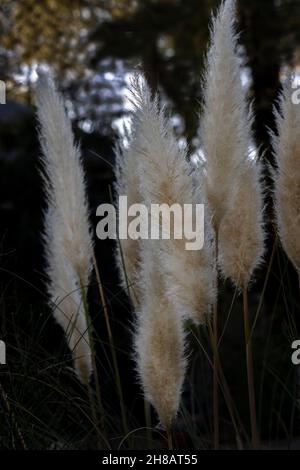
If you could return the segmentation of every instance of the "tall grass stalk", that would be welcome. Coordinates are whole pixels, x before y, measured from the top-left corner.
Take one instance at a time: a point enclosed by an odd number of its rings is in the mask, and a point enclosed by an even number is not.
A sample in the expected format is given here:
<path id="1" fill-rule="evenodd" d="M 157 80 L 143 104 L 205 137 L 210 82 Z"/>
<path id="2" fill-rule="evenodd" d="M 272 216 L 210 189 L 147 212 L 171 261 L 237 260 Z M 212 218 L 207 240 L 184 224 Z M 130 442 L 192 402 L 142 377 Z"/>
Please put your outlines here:
<path id="1" fill-rule="evenodd" d="M 246 92 L 241 83 L 241 70 L 239 58 L 237 54 L 237 36 L 235 31 L 236 11 L 236 1 L 226 0 L 222 4 L 213 22 L 210 48 L 208 53 L 204 85 L 204 105 L 201 120 L 201 134 L 206 163 L 206 172 L 204 180 L 204 189 L 213 217 L 217 250 L 216 261 L 224 276 L 230 278 L 239 289 L 243 290 L 243 286 L 248 286 L 253 272 L 261 262 L 264 250 L 263 207 L 263 199 L 260 178 L 261 171 L 258 158 L 250 159 L 249 150 L 253 144 L 252 129 L 253 117 L 247 101 Z M 248 382 L 251 404 L 251 423 L 255 418 L 255 408 L 253 404 L 253 373 L 251 368 L 252 360 L 249 355 L 251 350 L 250 338 L 248 334 L 246 344 L 250 378 Z M 214 376 L 214 416 L 218 415 L 217 391 L 218 357 L 216 357 Z M 215 447 L 219 446 L 219 432 L 216 416 L 214 419 L 215 433 L 214 441 Z M 217 320 L 214 320 L 214 335 L 218 345 Z M 248 331 L 248 324 L 245 324 L 245 331 Z M 253 437 L 256 443 L 256 431 Z"/>
<path id="2" fill-rule="evenodd" d="M 123 393 L 118 364 L 112 332 L 110 323 L 108 310 L 101 279 L 100 274 L 95 256 L 93 254 L 93 260 L 94 268 L 96 276 L 98 288 L 104 314 L 108 336 L 110 348 L 115 374 L 117 389 L 119 395 L 121 412 L 124 430 L 126 435 L 129 431 Z"/>
<path id="3" fill-rule="evenodd" d="M 147 429 L 147 439 L 148 447 L 150 448 L 151 443 L 152 439 L 152 427 L 151 410 L 151 406 L 149 402 L 145 399 L 144 400 L 144 407 L 145 421 Z"/>
<path id="4" fill-rule="evenodd" d="M 238 188 L 234 197 L 221 223 L 220 236 L 220 243 L 221 255 L 219 261 L 225 276 L 231 279 L 235 286 L 243 292 L 243 302 L 245 342 L 247 362 L 247 368 L 249 403 L 251 427 L 252 443 L 253 447 L 257 449 L 258 443 L 258 438 L 253 370 L 252 345 L 251 331 L 249 321 L 248 296 L 248 287 L 254 271 L 261 262 L 264 251 L 264 231 L 262 223 L 263 205 L 263 200 L 259 180 L 260 171 L 259 167 L 251 163 L 245 165 L 245 170 L 238 182 Z M 243 216 L 243 223 L 237 227 L 237 221 L 242 220 Z"/>
<path id="5" fill-rule="evenodd" d="M 255 394 L 254 380 L 253 365 L 253 360 L 252 345 L 249 315 L 248 296 L 248 291 L 247 287 L 243 287 L 243 302 L 244 324 L 245 343 L 246 349 L 247 380 L 248 382 L 249 407 L 250 411 L 251 431 L 252 441 L 252 446 L 254 450 L 257 450 L 259 446 L 259 441 L 257 423 L 256 405 Z"/>
<path id="6" fill-rule="evenodd" d="M 13 428 L 17 434 L 20 443 L 23 450 L 27 450 L 27 446 L 25 442 L 23 434 L 20 429 L 10 405 L 9 400 L 5 391 L 3 387 L 0 382 L 0 397 L 4 403 L 4 405 L 6 409 L 11 422 Z M 16 449 L 15 443 L 13 443 L 13 447 Z M 13 438 L 13 433 L 12 436 Z"/>
<path id="7" fill-rule="evenodd" d="M 163 426 L 169 431 L 178 410 L 186 367 L 185 348 L 184 318 L 188 317 L 199 323 L 204 323 L 214 297 L 213 280 L 214 271 L 211 266 L 210 243 L 205 244 L 203 250 L 190 251 L 185 249 L 186 237 L 175 239 L 175 229 L 182 229 L 181 223 L 176 217 L 169 240 L 143 240 L 135 246 L 133 261 L 140 258 L 135 275 L 140 301 L 139 305 L 135 306 L 137 322 L 135 341 L 137 367 L 146 399 L 150 401 L 156 410 Z M 191 169 L 188 163 L 185 150 L 180 150 L 178 143 L 166 114 L 164 106 L 160 106 L 158 96 L 153 96 L 144 78 L 137 75 L 132 82 L 132 102 L 134 106 L 133 137 L 127 150 L 127 158 L 135 156 L 136 165 L 127 181 L 121 180 L 117 187 L 119 192 L 138 169 L 138 188 L 143 202 L 148 208 L 152 204 L 179 204 L 194 203 L 198 197 L 190 176 Z M 126 160 L 119 159 L 119 175 L 126 175 Z M 162 223 L 159 216 L 154 222 L 163 230 Z"/>
<path id="8" fill-rule="evenodd" d="M 220 362 L 219 358 L 218 341 L 218 280 L 218 274 L 217 272 L 216 281 L 216 298 L 213 307 L 213 327 L 212 331 L 213 347 L 213 411 L 214 433 L 214 447 L 216 450 L 219 449 L 220 442 L 219 421 L 219 384 L 218 386 L 219 378 L 219 366 Z M 219 265 L 218 264 L 218 234 L 216 230 L 215 241 L 215 266 Z"/>
<path id="9" fill-rule="evenodd" d="M 272 139 L 274 155 L 276 163 L 276 168 L 273 173 L 276 223 L 282 246 L 295 269 L 298 278 L 299 294 L 300 292 L 300 239 L 299 235 L 300 223 L 300 207 L 299 203 L 300 195 L 300 173 L 299 169 L 300 149 L 299 141 L 300 119 L 300 107 L 297 95 L 298 89 L 294 76 L 289 75 L 283 84 L 283 88 L 279 99 L 278 106 L 274 110 L 277 128 L 277 134 L 272 133 Z"/>
<path id="10" fill-rule="evenodd" d="M 82 310 L 82 305 L 86 300 L 80 296 L 82 285 L 88 286 L 92 267 L 92 259 L 93 245 L 89 220 L 88 205 L 86 194 L 85 180 L 80 151 L 74 140 L 71 124 L 68 118 L 61 95 L 57 91 L 53 82 L 45 73 L 39 75 L 36 91 L 38 117 L 40 125 L 40 139 L 42 150 L 43 177 L 46 195 L 47 207 L 45 214 L 44 243 L 45 249 L 46 267 L 48 278 L 47 288 L 50 300 L 55 306 L 53 313 L 57 321 L 61 326 L 66 334 L 71 330 L 67 337 L 70 348 L 73 354 L 75 370 L 79 378 L 83 383 L 88 384 L 92 367 L 91 350 L 87 317 Z"/>
<path id="11" fill-rule="evenodd" d="M 205 159 L 205 172 L 202 185 L 205 197 L 208 203 L 212 216 L 216 249 L 215 250 L 215 262 L 217 267 L 219 260 L 222 222 L 232 202 L 235 184 L 240 184 L 240 176 L 248 151 L 251 122 L 246 103 L 245 92 L 241 83 L 239 58 L 236 52 L 237 46 L 237 36 L 235 31 L 236 11 L 236 2 L 232 0 L 225 0 L 221 5 L 216 15 L 212 21 L 210 44 L 206 60 L 206 66 L 203 83 L 203 106 L 200 118 L 200 127 L 201 141 Z M 213 388 L 214 440 L 214 447 L 219 449 L 219 414 L 218 391 L 218 369 L 219 365 L 218 350 L 218 314 L 216 302 L 213 313 L 213 344 L 214 355 Z"/>
<path id="12" fill-rule="evenodd" d="M 173 440 L 172 431 L 171 429 L 167 429 L 167 438 L 168 446 L 168 450 L 173 450 Z"/>
<path id="13" fill-rule="evenodd" d="M 242 448 L 242 442 L 240 430 L 244 431 L 241 421 L 240 417 L 236 408 L 227 382 L 223 370 L 222 365 L 220 361 L 218 361 L 217 368 L 218 368 L 217 383 L 218 389 L 221 389 L 234 428 L 238 448 Z M 208 327 L 210 338 L 211 343 L 213 347 L 213 352 L 218 358 L 218 355 L 215 351 L 215 345 L 213 329 L 213 322 L 208 322 Z M 214 361 L 211 362 L 209 356 L 203 346 L 199 341 L 197 337 L 196 339 L 198 343 L 213 371 L 214 369 Z"/>
<path id="14" fill-rule="evenodd" d="M 92 325 L 89 317 L 87 301 L 86 292 L 86 287 L 80 282 L 81 291 L 81 295 L 83 300 L 83 306 L 87 324 L 87 330 L 89 339 L 89 343 L 91 348 L 91 355 L 93 368 L 93 372 L 95 379 L 96 394 L 99 413 L 100 413 L 100 428 L 99 425 L 98 414 L 94 402 L 94 395 L 93 391 L 89 382 L 87 384 L 88 391 L 93 417 L 94 418 L 97 431 L 98 438 L 102 441 L 101 430 L 104 435 L 105 431 L 104 408 L 102 402 L 100 383 L 97 366 L 96 359 L 96 354 L 92 330 Z"/>

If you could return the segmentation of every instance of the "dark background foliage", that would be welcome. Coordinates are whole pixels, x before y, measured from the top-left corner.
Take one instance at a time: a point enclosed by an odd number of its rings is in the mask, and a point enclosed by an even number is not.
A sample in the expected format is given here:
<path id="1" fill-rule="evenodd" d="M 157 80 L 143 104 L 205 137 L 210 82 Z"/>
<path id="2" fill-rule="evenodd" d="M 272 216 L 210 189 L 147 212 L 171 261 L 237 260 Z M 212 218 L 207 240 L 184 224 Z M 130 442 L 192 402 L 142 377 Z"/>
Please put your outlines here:
<path id="1" fill-rule="evenodd" d="M 142 68 L 153 90 L 158 89 L 174 117 L 174 127 L 179 137 L 187 140 L 191 154 L 199 151 L 198 116 L 201 100 L 201 77 L 209 33 L 210 13 L 220 3 L 216 0 L 25 0 L 0 0 L 0 77 L 7 85 L 7 105 L 0 105 L 0 260 L 1 288 L 0 337 L 6 341 L 8 349 L 8 367 L 0 370 L 1 385 L 0 447 L 22 447 L 22 438 L 29 446 L 42 448 L 60 440 L 76 447 L 92 447 L 96 437 L 83 418 L 81 432 L 76 425 L 81 415 L 71 404 L 84 399 L 84 393 L 65 366 L 70 359 L 61 331 L 52 318 L 46 299 L 41 236 L 42 228 L 43 190 L 39 173 L 39 150 L 33 91 L 37 65 L 51 68 L 64 95 L 76 135 L 81 144 L 87 176 L 92 222 L 96 225 L 95 210 L 100 203 L 110 201 L 113 181 L 114 146 L 118 122 L 129 113 L 124 96 L 128 78 L 136 69 Z M 256 378 L 260 424 L 264 440 L 282 438 L 289 442 L 298 435 L 297 393 L 294 368 L 290 360 L 290 346 L 298 331 L 299 297 L 297 278 L 279 245 L 273 225 L 272 202 L 269 193 L 266 197 L 269 233 L 266 260 L 251 290 L 251 315 L 257 319 L 254 339 Z M 240 53 L 249 82 L 249 99 L 253 100 L 255 113 L 255 138 L 264 162 L 266 183 L 271 186 L 266 163 L 272 162 L 269 133 L 274 127 L 272 108 L 278 96 L 282 76 L 286 68 L 298 68 L 300 46 L 300 2 L 296 0 L 239 0 Z M 127 298 L 119 286 L 113 258 L 114 243 L 110 241 L 96 241 L 96 253 L 112 324 L 125 400 L 132 428 L 143 425 L 143 406 L 130 355 L 130 335 L 132 316 Z M 227 325 L 220 346 L 225 376 L 244 428 L 248 429 L 248 408 L 243 345 L 243 332 L 240 299 L 226 282 L 220 296 L 221 325 Z M 205 334 L 190 327 L 194 358 L 184 394 L 184 406 L 187 415 L 192 414 L 190 426 L 208 442 L 211 431 L 211 371 L 199 347 L 199 340 L 209 348 Z M 119 397 L 116 390 L 103 311 L 94 278 L 90 291 L 90 304 L 96 332 L 100 374 L 107 413 L 111 418 L 109 436 L 120 436 Z M 225 441 L 234 442 L 234 430 L 228 414 L 226 400 L 222 401 L 222 429 Z M 186 432 L 186 422 L 179 420 L 178 430 Z"/>

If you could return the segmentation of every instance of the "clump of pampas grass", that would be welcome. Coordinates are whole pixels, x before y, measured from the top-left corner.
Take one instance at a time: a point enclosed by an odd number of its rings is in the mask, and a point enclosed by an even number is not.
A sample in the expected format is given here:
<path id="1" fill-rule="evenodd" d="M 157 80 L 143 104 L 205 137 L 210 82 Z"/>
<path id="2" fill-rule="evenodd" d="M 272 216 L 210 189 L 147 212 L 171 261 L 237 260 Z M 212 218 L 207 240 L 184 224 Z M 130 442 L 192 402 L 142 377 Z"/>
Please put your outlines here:
<path id="1" fill-rule="evenodd" d="M 86 314 L 86 292 L 92 267 L 92 261 L 93 251 L 85 187 L 84 176 L 81 160 L 80 150 L 75 144 L 70 122 L 66 114 L 63 102 L 52 81 L 45 73 L 39 75 L 36 91 L 38 115 L 40 126 L 40 138 L 43 155 L 43 174 L 48 205 L 45 215 L 44 239 L 47 265 L 48 282 L 48 290 L 51 301 L 54 306 L 54 316 L 65 332 L 68 342 L 74 358 L 75 369 L 79 377 L 84 383 L 88 383 L 92 368 L 91 355 L 91 347 L 88 332 L 88 326 Z"/>
<path id="2" fill-rule="evenodd" d="M 251 134 L 252 118 L 246 98 L 246 92 L 242 86 L 240 62 L 236 52 L 237 46 L 237 36 L 235 32 L 236 5 L 234 0 L 225 0 L 213 21 L 211 36 L 211 44 L 207 57 L 206 72 L 204 82 L 204 104 L 201 122 L 201 137 L 206 166 L 203 188 L 212 213 L 215 236 L 215 257 L 225 276 L 230 278 L 237 286 L 243 290 L 245 335 L 247 355 L 249 395 L 251 417 L 253 446 L 257 447 L 256 412 L 255 407 L 251 342 L 248 313 L 247 294 L 248 285 L 254 270 L 261 261 L 264 249 L 264 233 L 262 221 L 263 213 L 263 200 L 260 179 L 260 166 L 256 160 L 250 162 L 249 151 L 253 139 Z M 218 446 L 218 401 L 215 395 L 214 411 L 216 416 L 215 423 L 216 431 L 215 446 Z M 214 326 L 215 346 L 217 343 L 217 309 L 215 305 L 214 314 Z M 214 378 L 214 387 L 218 388 L 216 372 Z M 218 364 L 215 358 L 215 369 Z"/>
<path id="3" fill-rule="evenodd" d="M 300 104 L 293 101 L 293 93 L 296 99 L 296 89 L 292 88 L 293 77 L 288 77 L 284 85 L 280 98 L 279 105 L 279 109 L 275 111 L 278 135 L 273 135 L 273 145 L 277 168 L 274 172 L 275 194 L 275 206 L 278 229 L 282 245 L 300 277 L 300 240 L 299 236 L 300 224 L 300 172 L 299 168 L 300 152 L 299 132 L 300 128 Z"/>

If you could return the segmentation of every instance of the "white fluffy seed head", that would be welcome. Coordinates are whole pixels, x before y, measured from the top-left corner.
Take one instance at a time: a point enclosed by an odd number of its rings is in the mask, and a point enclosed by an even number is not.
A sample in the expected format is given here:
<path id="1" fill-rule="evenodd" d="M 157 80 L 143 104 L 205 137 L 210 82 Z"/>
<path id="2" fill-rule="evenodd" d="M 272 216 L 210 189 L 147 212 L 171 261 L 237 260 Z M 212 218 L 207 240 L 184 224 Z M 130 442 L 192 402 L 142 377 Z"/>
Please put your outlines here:
<path id="1" fill-rule="evenodd" d="M 283 91 L 280 98 L 279 109 L 276 113 L 277 127 L 278 135 L 273 137 L 273 146 L 278 170 L 274 172 L 275 196 L 275 205 L 277 224 L 282 245 L 288 256 L 298 272 L 300 272 L 300 240 L 299 236 L 300 222 L 300 142 L 299 138 L 300 126 L 300 105 L 297 100 L 297 90 L 292 87 L 292 79 L 290 76 L 284 85 Z"/>
<path id="2" fill-rule="evenodd" d="M 212 22 L 211 43 L 207 58 L 206 73 L 204 83 L 204 106 L 201 123 L 201 136 L 204 155 L 206 160 L 203 183 L 203 190 L 211 210 L 213 218 L 213 224 L 218 244 L 219 263 L 224 275 L 230 278 L 238 287 L 247 286 L 255 269 L 262 259 L 264 243 L 264 232 L 262 223 L 263 209 L 263 200 L 260 182 L 260 165 L 249 160 L 249 149 L 253 141 L 251 128 L 253 119 L 247 103 L 246 92 L 242 86 L 240 62 L 237 53 L 237 38 L 234 25 L 236 13 L 235 0 L 226 0 L 221 6 L 217 15 Z"/>
<path id="3" fill-rule="evenodd" d="M 131 120 L 130 129 L 126 131 L 128 145 L 126 146 L 121 141 L 116 149 L 115 186 L 115 192 L 117 196 L 127 196 L 127 201 L 128 207 L 137 203 L 142 203 L 142 197 L 140 192 L 140 188 L 138 168 L 140 156 L 136 149 L 135 141 L 138 139 L 136 121 L 134 115 Z M 127 239 L 121 239 L 117 240 L 116 259 L 122 286 L 124 290 L 128 292 L 130 298 L 135 308 L 139 307 L 140 296 L 137 279 L 138 278 L 140 255 L 140 241 L 131 239 L 129 236 Z"/>
<path id="4" fill-rule="evenodd" d="M 264 250 L 263 204 L 263 199 L 260 181 L 260 167 L 255 161 L 250 161 L 245 165 L 230 205 L 222 219 L 219 231 L 219 262 L 224 276 L 230 278 L 238 288 L 247 288 L 254 271 L 262 262 Z"/>
<path id="5" fill-rule="evenodd" d="M 239 58 L 236 53 L 237 39 L 234 26 L 235 18 L 235 0 L 226 0 L 221 6 L 217 15 L 213 20 L 211 35 L 211 43 L 207 58 L 206 71 L 203 86 L 204 102 L 200 125 L 200 136 L 206 163 L 205 177 L 203 183 L 203 189 L 212 212 L 214 225 L 217 230 L 229 205 L 233 186 L 241 171 L 241 166 L 248 154 L 249 137 L 252 119 L 247 107 L 245 97 L 245 91 L 242 86 Z"/>
<path id="6" fill-rule="evenodd" d="M 142 197 L 149 209 L 151 204 L 166 204 L 170 207 L 174 204 L 179 204 L 183 210 L 184 204 L 204 203 L 198 191 L 194 189 L 190 166 L 188 162 L 185 149 L 179 149 L 177 141 L 168 121 L 164 107 L 159 105 L 158 97 L 152 95 L 143 77 L 137 77 L 133 84 L 133 100 L 135 107 L 135 115 L 138 139 L 134 141 L 135 153 L 140 155 L 139 161 L 140 191 Z M 170 240 L 163 240 L 161 247 L 161 254 L 160 267 L 166 279 L 166 293 L 175 310 L 182 316 L 192 317 L 197 323 L 204 323 L 214 300 L 215 294 L 213 287 L 215 274 L 211 261 L 212 257 L 211 239 L 207 235 L 202 250 L 186 250 L 188 240 L 185 235 L 181 221 L 176 221 L 171 223 Z M 182 239 L 174 239 L 174 232 L 179 228 L 182 232 Z M 207 217 L 206 236 L 209 231 L 209 221 Z M 193 210 L 192 222 L 195 222 L 195 214 Z"/>
<path id="7" fill-rule="evenodd" d="M 88 214 L 84 176 L 79 148 L 75 145 L 70 122 L 66 114 L 61 96 L 56 90 L 52 80 L 43 73 L 39 78 L 36 91 L 38 115 L 40 126 L 40 138 L 43 155 L 43 175 L 45 184 L 48 206 L 45 216 L 45 231 L 44 235 L 47 266 L 47 272 L 49 280 L 48 289 L 51 301 L 58 307 L 54 309 L 55 318 L 66 332 L 70 348 L 73 352 L 76 370 L 82 380 L 87 381 L 91 370 L 91 359 L 86 320 L 82 301 L 81 288 L 87 288 L 92 267 L 92 242 Z"/>
<path id="8" fill-rule="evenodd" d="M 86 319 L 84 310 L 83 301 L 77 275 L 66 258 L 61 259 L 61 251 L 50 251 L 50 245 L 47 251 L 48 255 L 52 255 L 51 261 L 48 260 L 48 275 L 49 281 L 48 290 L 55 319 L 63 329 L 70 349 L 72 353 L 75 367 L 75 371 L 79 379 L 86 384 L 88 383 L 92 368 L 91 357 L 91 350 L 88 336 Z"/>
<path id="9" fill-rule="evenodd" d="M 185 337 L 181 317 L 174 312 L 173 305 L 166 295 L 165 280 L 159 268 L 160 259 L 158 246 L 161 242 L 149 241 L 145 244 L 142 254 L 140 280 L 142 291 L 141 306 L 137 316 L 137 326 L 135 336 L 135 357 L 137 370 L 145 397 L 154 407 L 161 423 L 165 428 L 170 429 L 172 422 L 176 416 L 179 408 L 181 393 L 185 375 L 186 365 L 185 352 Z"/>
<path id="10" fill-rule="evenodd" d="M 185 338 L 183 324 L 183 317 L 188 316 L 199 322 L 204 322 L 214 299 L 214 271 L 211 265 L 211 242 L 208 235 L 202 251 L 188 251 L 185 246 L 187 241 L 184 235 L 182 240 L 173 239 L 176 223 L 171 224 L 171 236 L 169 240 L 146 240 L 141 243 L 140 258 L 140 268 L 138 281 L 141 298 L 140 306 L 138 310 L 135 340 L 135 349 L 137 368 L 145 396 L 153 405 L 163 426 L 169 428 L 178 411 L 186 367 L 185 348 Z M 178 145 L 168 122 L 164 108 L 159 105 L 158 97 L 152 95 L 143 78 L 137 77 L 133 84 L 133 98 L 137 140 L 132 141 L 135 154 L 139 156 L 138 166 L 139 174 L 139 190 L 143 200 L 149 209 L 151 204 L 166 204 L 170 206 L 176 203 L 182 205 L 199 203 L 203 202 L 193 187 L 191 172 L 184 150 L 179 150 Z"/>

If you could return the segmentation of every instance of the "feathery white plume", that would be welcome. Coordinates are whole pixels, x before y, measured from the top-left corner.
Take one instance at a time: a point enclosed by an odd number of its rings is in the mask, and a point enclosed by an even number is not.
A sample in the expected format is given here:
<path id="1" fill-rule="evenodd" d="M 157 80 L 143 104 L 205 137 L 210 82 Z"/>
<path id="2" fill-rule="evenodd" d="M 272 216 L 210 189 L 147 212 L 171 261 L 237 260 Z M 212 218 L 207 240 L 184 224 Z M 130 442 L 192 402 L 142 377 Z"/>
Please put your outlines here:
<path id="1" fill-rule="evenodd" d="M 239 60 L 236 54 L 237 41 L 234 29 L 235 15 L 235 0 L 228 0 L 221 5 L 217 15 L 213 21 L 211 35 L 211 44 L 207 57 L 206 72 L 203 85 L 204 101 L 200 132 L 203 150 L 206 161 L 206 176 L 203 182 L 204 192 L 212 212 L 215 229 L 218 230 L 219 225 L 229 205 L 232 194 L 232 188 L 242 169 L 242 165 L 247 157 L 248 151 L 251 122 L 245 99 L 245 92 L 242 86 Z"/>
<path id="2" fill-rule="evenodd" d="M 92 244 L 85 188 L 84 176 L 79 148 L 75 144 L 70 122 L 66 114 L 62 99 L 52 82 L 46 75 L 42 74 L 39 78 L 36 91 L 39 123 L 41 127 L 40 136 L 43 154 L 43 173 L 46 190 L 48 207 L 45 216 L 45 245 L 47 265 L 47 272 L 49 280 L 48 290 L 51 300 L 56 306 L 54 312 L 55 318 L 65 331 L 69 345 L 73 353 L 75 368 L 81 380 L 87 383 L 91 370 L 91 354 L 87 327 L 87 321 L 84 311 L 82 292 L 87 289 L 90 274 L 92 267 Z"/>
<path id="3" fill-rule="evenodd" d="M 215 254 L 216 262 L 220 264 L 225 277 L 229 277 L 243 291 L 245 340 L 246 348 L 248 384 L 253 448 L 257 445 L 257 434 L 252 351 L 248 306 L 247 290 L 252 273 L 262 259 L 264 235 L 262 223 L 262 210 L 263 202 L 260 184 L 260 169 L 256 162 L 250 163 L 248 154 L 252 141 L 251 131 L 252 117 L 247 105 L 246 94 L 241 82 L 241 70 L 237 53 L 237 39 L 234 27 L 236 9 L 234 0 L 226 0 L 221 6 L 217 15 L 213 21 L 210 49 L 207 58 L 207 66 L 204 87 L 204 109 L 201 125 L 201 134 L 203 150 L 206 161 L 206 170 L 203 185 L 205 194 L 212 213 L 216 247 Z M 217 352 L 214 356 L 214 398 L 214 417 L 218 418 Z M 217 306 L 214 307 L 214 342 L 218 343 Z M 215 427 L 215 444 L 218 448 L 218 422 Z"/>
<path id="4" fill-rule="evenodd" d="M 116 157 L 115 176 L 116 180 L 115 187 L 116 194 L 119 196 L 127 196 L 127 201 L 128 207 L 137 203 L 142 203 L 142 197 L 140 191 L 139 177 L 138 168 L 140 156 L 136 151 L 134 141 L 138 138 L 135 117 L 133 116 L 131 120 L 130 130 L 126 129 L 126 137 L 128 141 L 128 147 L 121 141 L 116 150 Z M 117 242 L 116 256 L 117 264 L 123 288 L 128 292 L 134 307 L 139 306 L 140 296 L 137 279 L 138 278 L 140 255 L 140 241 L 131 239 L 129 236 L 127 239 L 119 239 Z"/>
<path id="5" fill-rule="evenodd" d="M 219 263 L 226 278 L 230 277 L 236 285 L 246 287 L 254 270 L 261 261 L 264 249 L 264 233 L 262 221 L 263 211 L 263 199 L 260 181 L 260 165 L 255 161 L 249 161 L 249 149 L 252 144 L 252 114 L 247 103 L 246 94 L 241 82 L 241 70 L 236 51 L 237 47 L 237 38 L 234 30 L 235 12 L 235 0 L 225 0 L 212 24 L 211 45 L 208 55 L 204 91 L 204 109 L 201 132 L 204 153 L 206 158 L 206 167 L 203 188 L 212 212 L 214 226 L 218 243 Z"/>
<path id="6" fill-rule="evenodd" d="M 133 82 L 133 91 L 138 139 L 134 143 L 136 153 L 140 155 L 139 163 L 140 181 L 140 191 L 146 204 L 150 209 L 150 204 L 166 204 L 170 207 L 174 204 L 179 204 L 182 209 L 187 204 L 203 203 L 198 191 L 194 189 L 191 174 L 191 168 L 187 161 L 185 150 L 179 150 L 178 143 L 167 120 L 165 109 L 158 104 L 158 96 L 153 98 L 144 78 L 140 77 Z M 161 253 L 160 268 L 166 278 L 167 294 L 178 314 L 193 318 L 197 323 L 205 322 L 215 295 L 213 287 L 215 274 L 212 264 L 212 254 L 211 241 L 209 235 L 209 219 L 206 220 L 206 238 L 202 250 L 187 250 L 185 245 L 188 241 L 183 230 L 181 239 L 175 239 L 174 234 L 177 229 L 183 229 L 183 220 L 178 220 L 175 216 L 175 222 L 171 223 L 170 240 L 163 240 L 161 247 Z M 190 219 L 195 219 L 193 214 Z"/>
<path id="7" fill-rule="evenodd" d="M 250 282 L 253 272 L 261 263 L 264 251 L 263 207 L 263 201 L 262 190 L 260 184 L 260 167 L 256 161 L 250 161 L 245 165 L 230 205 L 221 222 L 219 233 L 219 262 L 225 277 L 229 277 L 238 288 L 246 288 Z"/>
<path id="8" fill-rule="evenodd" d="M 137 328 L 135 334 L 135 349 L 137 370 L 146 399 L 153 405 L 159 417 L 161 423 L 166 429 L 170 429 L 172 422 L 178 411 L 186 367 L 186 363 L 184 351 L 185 337 L 181 319 L 174 311 L 173 305 L 166 295 L 165 280 L 159 267 L 160 263 L 160 254 L 158 246 L 162 242 L 149 240 L 143 243 L 139 282 L 141 286 L 141 306 L 137 316 Z"/>
<path id="9" fill-rule="evenodd" d="M 278 136 L 273 135 L 273 144 L 278 170 L 274 172 L 275 192 L 275 204 L 277 223 L 280 237 L 283 247 L 298 273 L 300 272 L 300 240 L 299 236 L 300 224 L 300 172 L 299 168 L 300 156 L 300 143 L 299 139 L 300 123 L 300 105 L 298 101 L 297 89 L 292 88 L 293 78 L 289 76 L 284 85 L 279 104 L 279 110 L 275 111 L 276 115 Z"/>
<path id="10" fill-rule="evenodd" d="M 171 226 L 170 239 L 158 240 L 146 240 L 141 243 L 140 262 L 139 290 L 141 294 L 141 301 L 137 317 L 136 348 L 137 366 L 146 398 L 153 404 L 163 425 L 169 428 L 178 410 L 182 386 L 184 380 L 186 364 L 184 353 L 184 338 L 183 316 L 191 316 L 196 322 L 204 322 L 214 297 L 213 284 L 214 273 L 211 264 L 211 247 L 206 243 L 201 251 L 188 251 L 185 246 L 187 240 L 184 235 L 182 239 L 174 239 L 175 230 L 179 228 L 177 224 L 183 222 L 176 219 Z M 132 88 L 137 138 L 132 142 L 135 154 L 139 156 L 139 165 L 140 191 L 142 198 L 149 210 L 152 204 L 180 205 L 200 203 L 193 188 L 190 168 L 187 162 L 185 152 L 179 150 L 177 142 L 167 121 L 164 108 L 159 106 L 157 96 L 152 96 L 144 78 L 140 76 L 135 78 Z M 162 219 L 155 221 L 151 218 L 151 225 L 155 222 L 161 226 Z"/>

